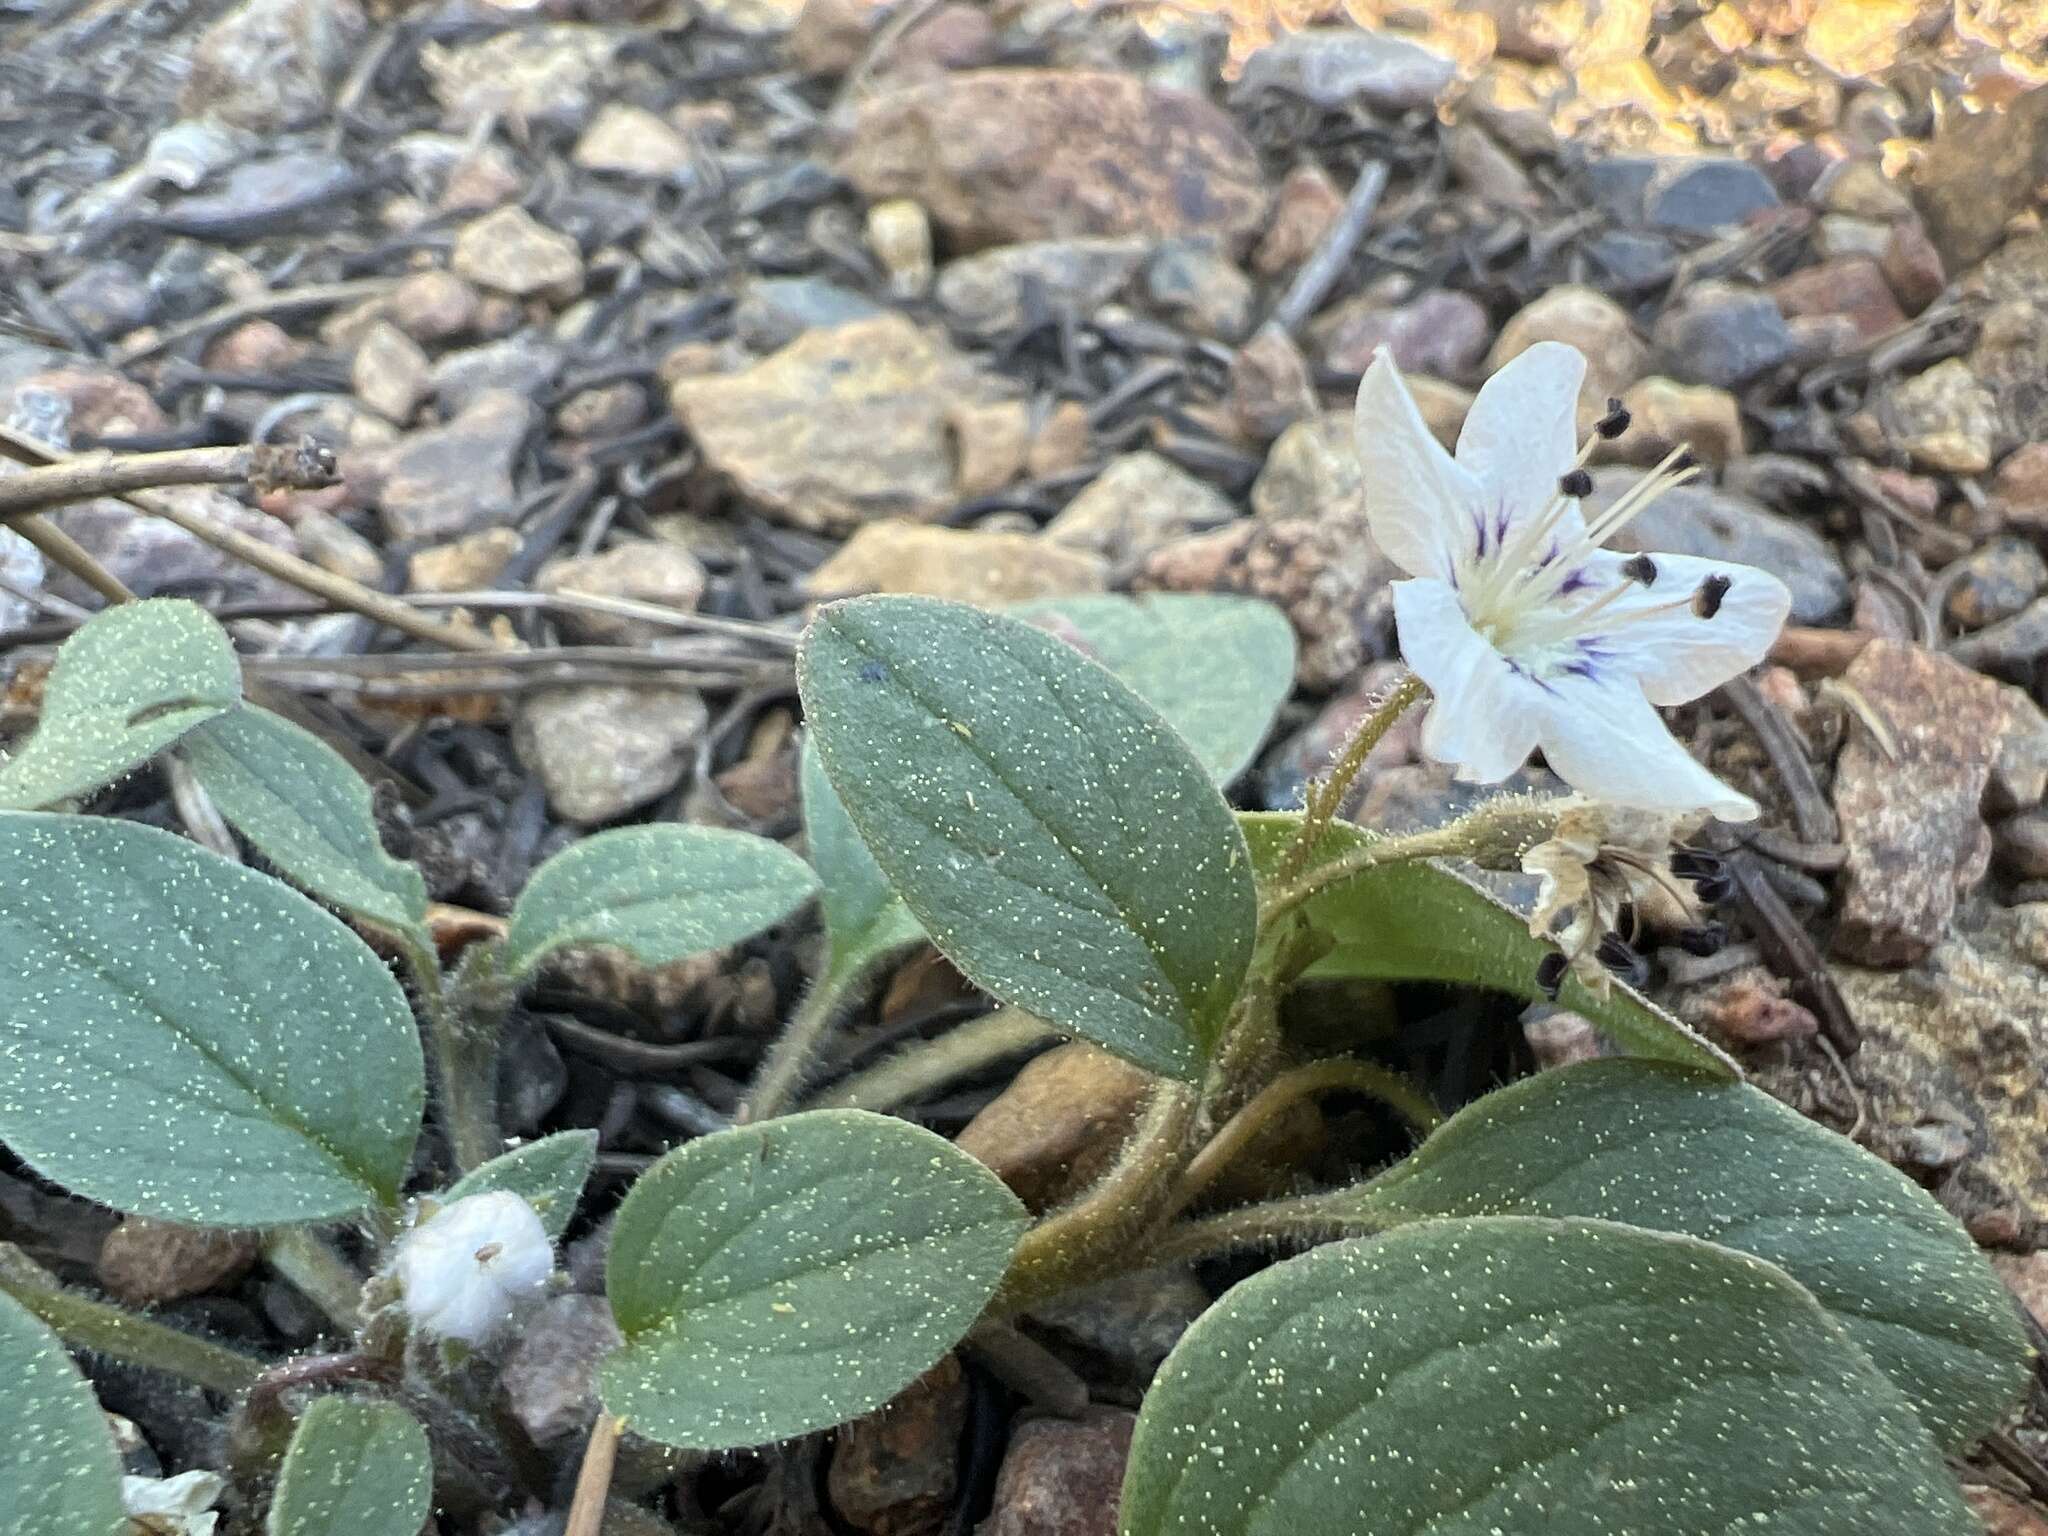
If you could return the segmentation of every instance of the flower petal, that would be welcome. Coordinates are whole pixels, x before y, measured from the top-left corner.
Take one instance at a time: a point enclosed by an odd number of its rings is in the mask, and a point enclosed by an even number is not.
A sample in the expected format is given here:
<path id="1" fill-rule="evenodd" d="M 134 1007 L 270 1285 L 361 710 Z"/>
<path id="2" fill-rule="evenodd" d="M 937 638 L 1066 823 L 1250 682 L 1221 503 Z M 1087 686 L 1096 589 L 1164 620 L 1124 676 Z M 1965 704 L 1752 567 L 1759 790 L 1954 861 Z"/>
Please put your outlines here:
<path id="1" fill-rule="evenodd" d="M 1502 657 L 1470 625 L 1453 589 L 1443 581 L 1419 579 L 1394 583 L 1392 590 L 1402 655 L 1435 695 L 1420 738 L 1423 752 L 1433 760 L 1456 765 L 1461 779 L 1491 783 L 1505 779 L 1523 765 L 1537 741 L 1541 688 Z"/>
<path id="2" fill-rule="evenodd" d="M 1636 585 L 1601 613 L 1602 625 L 1593 638 L 1632 670 L 1650 703 L 1667 707 L 1696 699 L 1761 661 L 1780 634 L 1790 610 L 1790 591 L 1779 578 L 1759 568 L 1680 555 L 1652 554 L 1656 576 L 1651 586 Z M 1599 589 L 1627 579 L 1620 568 L 1630 557 L 1602 551 L 1586 563 Z M 1729 583 L 1711 619 L 1698 617 L 1692 606 L 1693 595 L 1713 577 L 1725 577 Z"/>
<path id="3" fill-rule="evenodd" d="M 1758 816 L 1757 804 L 1711 775 L 1672 735 L 1632 677 L 1610 669 L 1596 676 L 1562 675 L 1550 678 L 1539 735 L 1542 749 L 1550 768 L 1580 793 L 1618 806 L 1675 813 L 1702 809 L 1727 821 L 1747 821 Z"/>
<path id="4" fill-rule="evenodd" d="M 1366 515 L 1375 542 L 1394 563 L 1412 576 L 1447 578 L 1475 534 L 1481 497 L 1475 480 L 1455 463 L 1427 427 L 1390 356 L 1384 348 L 1378 351 L 1360 383 L 1354 418 L 1354 434 L 1363 477 Z"/>
<path id="5" fill-rule="evenodd" d="M 1581 352 L 1562 342 L 1542 341 L 1521 352 L 1484 383 L 1467 414 L 1457 443 L 1456 462 L 1475 477 L 1488 504 L 1505 511 L 1509 528 L 1541 514 L 1558 494 L 1558 483 L 1578 455 L 1577 401 L 1587 365 Z M 1560 542 L 1569 543 L 1579 537 L 1585 524 L 1574 500 L 1556 525 Z"/>

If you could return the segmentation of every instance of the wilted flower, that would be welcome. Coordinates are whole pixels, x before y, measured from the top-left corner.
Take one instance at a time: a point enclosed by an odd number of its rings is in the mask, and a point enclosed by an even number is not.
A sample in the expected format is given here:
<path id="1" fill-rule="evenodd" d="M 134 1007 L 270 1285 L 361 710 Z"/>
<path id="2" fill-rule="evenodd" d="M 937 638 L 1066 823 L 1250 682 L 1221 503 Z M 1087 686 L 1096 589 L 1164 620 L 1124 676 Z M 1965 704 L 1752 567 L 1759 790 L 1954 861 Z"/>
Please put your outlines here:
<path id="1" fill-rule="evenodd" d="M 407 1314 L 422 1335 L 481 1345 L 541 1294 L 554 1267 L 553 1247 L 537 1214 L 522 1197 L 506 1190 L 459 1198 L 433 1212 L 400 1241 L 392 1266 Z"/>
<path id="2" fill-rule="evenodd" d="M 196 1469 L 166 1479 L 124 1475 L 121 1480 L 122 1511 L 130 1518 L 130 1530 L 156 1536 L 213 1536 L 219 1517 L 211 1509 L 227 1486 L 221 1474 Z"/>
<path id="3" fill-rule="evenodd" d="M 1788 615 L 1789 591 L 1777 577 L 1751 567 L 1678 555 L 1626 555 L 1600 547 L 1658 495 L 1692 474 L 1680 453 L 1666 459 L 1588 526 L 1579 503 L 1591 486 L 1584 469 L 1595 441 L 1626 424 L 1618 407 L 1583 447 L 1576 442 L 1576 405 L 1586 362 L 1572 346 L 1543 341 L 1518 356 L 1483 385 L 1463 425 L 1454 459 L 1436 442 L 1384 349 L 1366 371 L 1357 400 L 1356 429 L 1371 530 L 1382 551 L 1413 578 L 1393 584 L 1396 617 L 1404 658 L 1437 697 L 1421 734 L 1423 751 L 1473 782 L 1499 782 L 1517 770 L 1535 747 L 1574 789 L 1617 805 L 1669 811 L 1704 809 L 1731 821 L 1755 817 L 1755 803 L 1712 776 L 1669 734 L 1655 708 L 1693 700 L 1761 660 Z"/>

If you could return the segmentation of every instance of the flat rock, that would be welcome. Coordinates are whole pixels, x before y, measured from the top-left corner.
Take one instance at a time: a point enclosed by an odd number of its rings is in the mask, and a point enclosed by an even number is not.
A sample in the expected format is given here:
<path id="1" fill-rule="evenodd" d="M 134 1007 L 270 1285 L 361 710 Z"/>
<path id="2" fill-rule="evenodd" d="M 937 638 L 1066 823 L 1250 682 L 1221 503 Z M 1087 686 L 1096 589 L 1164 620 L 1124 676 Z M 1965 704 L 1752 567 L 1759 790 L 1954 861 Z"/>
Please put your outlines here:
<path id="1" fill-rule="evenodd" d="M 571 153 L 572 163 L 585 170 L 640 179 L 669 180 L 687 171 L 693 163 L 693 149 L 687 137 L 660 115 L 626 103 L 614 102 L 605 105 L 578 139 Z"/>
<path id="2" fill-rule="evenodd" d="M 839 168 L 869 200 L 914 197 L 957 244 L 969 248 L 1012 241 L 1099 236 L 1215 235 L 1237 249 L 1261 228 L 1269 198 L 1256 152 L 1227 114 L 1200 97 L 1150 86 L 1130 75 L 1080 70 L 991 69 L 963 72 L 935 82 L 884 94 L 861 107 Z"/>
<path id="3" fill-rule="evenodd" d="M 1640 465 L 1654 465 L 1675 448 L 1687 447 L 1706 464 L 1725 466 L 1744 457 L 1745 447 L 1739 404 L 1730 392 L 1710 385 L 1687 385 L 1662 376 L 1650 376 L 1631 386 L 1621 397 L 1631 417 L 1629 429 L 1612 447 L 1616 456 Z"/>
<path id="4" fill-rule="evenodd" d="M 477 289 L 451 272 L 435 268 L 409 274 L 395 285 L 387 297 L 384 306 L 391 323 L 413 340 L 420 343 L 446 341 L 470 331 L 477 322 L 481 301 Z"/>
<path id="5" fill-rule="evenodd" d="M 357 0 L 245 0 L 207 27 L 194 50 L 179 105 L 187 115 L 210 114 L 237 127 L 268 133 L 326 114 L 330 92 L 355 57 L 369 27 Z"/>
<path id="6" fill-rule="evenodd" d="M 1186 237 L 1164 241 L 1147 264 L 1142 278 L 1145 297 L 1155 310 L 1200 335 L 1233 342 L 1244 336 L 1253 323 L 1256 294 L 1251 282 L 1214 238 Z"/>
<path id="7" fill-rule="evenodd" d="M 836 553 L 808 575 L 806 589 L 819 598 L 866 592 L 913 593 L 993 606 L 1032 599 L 1106 590 L 1109 565 L 1101 556 L 1029 534 L 997 530 L 955 529 L 892 519 L 869 524 L 856 531 Z"/>
<path id="8" fill-rule="evenodd" d="M 445 353 L 435 361 L 430 380 L 434 398 L 444 412 L 464 412 L 486 393 L 509 392 L 530 397 L 552 381 L 565 362 L 562 348 L 529 331 L 514 336 Z"/>
<path id="9" fill-rule="evenodd" d="M 455 274 L 480 288 L 519 298 L 541 295 L 560 298 L 573 296 L 582 284 L 583 264 L 577 241 L 538 222 L 520 206 L 512 205 L 494 210 L 465 226 L 455 240 L 450 264 Z"/>
<path id="10" fill-rule="evenodd" d="M 1711 234 L 1780 204 L 1779 194 L 1762 171 L 1747 162 L 1731 158 L 1703 157 L 1670 161 L 1657 166 L 1642 189 L 1642 215 L 1645 222 L 1659 228 L 1697 234 Z"/>
<path id="11" fill-rule="evenodd" d="M 1670 552 L 1757 566 L 1778 575 L 1792 589 L 1792 621 L 1802 624 L 1823 624 L 1840 615 L 1850 604 L 1849 580 L 1831 546 L 1808 526 L 1770 511 L 1737 492 L 1695 483 L 1666 492 L 1635 516 L 1609 543 L 1628 552 Z M 1593 489 L 1583 505 L 1589 518 L 1610 505 L 1640 477 L 1637 471 L 1608 467 L 1593 471 Z"/>
<path id="12" fill-rule="evenodd" d="M 1888 755 L 1866 729 L 1852 728 L 1838 762 L 1833 797 L 1847 854 L 1834 952 L 1867 965 L 1910 965 L 1942 942 L 1960 891 L 1983 877 L 1991 840 L 1979 814 L 1988 779 L 2010 716 L 1999 684 L 1948 659 L 1897 641 L 1875 639 L 1864 648 L 1842 679 L 1871 707 L 1889 731 L 1895 755 Z"/>
<path id="13" fill-rule="evenodd" d="M 1992 540 L 1959 561 L 1944 574 L 1948 591 L 1943 612 L 1961 629 L 1974 631 L 2018 614 L 2048 586 L 2048 562 L 2031 542 L 2011 536 Z"/>
<path id="14" fill-rule="evenodd" d="M 1051 1209 L 1095 1181 L 1111 1165 L 1150 1090 L 1151 1080 L 1143 1071 L 1092 1045 L 1073 1041 L 1038 1056 L 1017 1073 L 1011 1084 L 968 1123 L 955 1139 L 957 1145 L 986 1164 L 1035 1212 Z"/>
<path id="15" fill-rule="evenodd" d="M 1473 373 L 1492 341 L 1492 325 L 1484 307 L 1468 293 L 1436 288 L 1395 306 L 1361 299 L 1347 301 L 1320 315 L 1310 329 L 1326 366 L 1337 374 L 1358 375 L 1366 371 L 1378 347 L 1385 346 L 1401 370 L 1457 379 Z"/>
<path id="16" fill-rule="evenodd" d="M 1024 1323 L 1028 1332 L 1073 1362 L 1089 1382 L 1105 1382 L 1134 1401 L 1141 1396 L 1181 1336 L 1213 1302 L 1207 1290 L 1183 1267 L 1169 1267 L 1122 1275 L 1104 1283 L 1062 1295 L 1033 1309 Z"/>
<path id="17" fill-rule="evenodd" d="M 882 307 L 856 291 L 819 277 L 758 278 L 745 286 L 734 314 L 734 330 L 747 347 L 767 353 L 784 347 L 814 329 L 829 328 L 882 315 Z"/>
<path id="18" fill-rule="evenodd" d="M 419 58 L 448 129 L 468 129 L 490 118 L 521 125 L 574 129 L 589 118 L 623 36 L 595 26 L 556 24 L 505 30 L 476 42 L 449 47 L 428 41 Z"/>
<path id="19" fill-rule="evenodd" d="M 104 567 L 140 596 L 210 591 L 229 602 L 290 602 L 295 589 L 169 523 L 110 498 L 59 509 L 49 515 L 50 521 L 81 544 Z M 162 487 L 153 494 L 281 552 L 295 552 L 293 535 L 283 523 L 208 487 Z M 88 592 L 74 576 L 52 571 L 48 588 L 57 595 L 83 601 Z"/>
<path id="20" fill-rule="evenodd" d="M 1144 556 L 1169 541 L 1197 529 L 1222 525 L 1236 516 L 1236 508 L 1222 494 L 1155 453 L 1142 451 L 1117 457 L 1046 526 L 1043 537 L 1054 543 L 1092 552 L 1118 567 Z"/>
<path id="21" fill-rule="evenodd" d="M 487 589 L 495 585 L 499 577 L 524 543 L 516 528 L 493 527 L 412 553 L 408 565 L 407 591 L 425 593 L 441 593 Z"/>
<path id="22" fill-rule="evenodd" d="M 1826 261 L 1801 269 L 1771 284 L 1768 291 L 1784 315 L 1792 319 L 1836 315 L 1846 316 L 1853 324 L 1858 341 L 1869 341 L 1903 325 L 1905 316 L 1879 263 L 1866 257 L 1847 257 Z"/>
<path id="23" fill-rule="evenodd" d="M 1121 292 L 1137 271 L 1151 247 L 1146 240 L 1127 238 L 1087 238 L 1035 241 L 993 247 L 949 262 L 938 273 L 934 294 L 949 320 L 972 334 L 991 335 L 1023 325 L 1035 306 L 1045 314 L 1087 316 Z"/>
<path id="24" fill-rule="evenodd" d="M 1771 295 L 1716 280 L 1694 283 L 1658 320 L 1654 334 L 1664 372 L 1685 381 L 1724 387 L 1737 386 L 1788 360 L 1796 351 L 1796 339 Z"/>
<path id="25" fill-rule="evenodd" d="M 997 1478 L 991 1514 L 977 1529 L 977 1536 L 1116 1536 L 1123 1478 L 1137 1416 L 1122 1409 L 1091 1407 L 1079 1420 L 1029 1419 L 1016 1426 Z"/>
<path id="26" fill-rule="evenodd" d="M 968 1417 L 969 1391 L 965 1373 L 951 1353 L 880 1408 L 835 1430 L 827 1487 L 833 1508 L 848 1525 L 868 1536 L 935 1536 L 946 1528 L 958 1488 L 961 1441 Z"/>
<path id="27" fill-rule="evenodd" d="M 1604 294 L 1582 285 L 1564 285 L 1551 289 L 1518 312 L 1501 331 L 1487 359 L 1487 373 L 1494 372 L 1540 340 L 1559 340 L 1579 348 L 1587 359 L 1587 371 L 1580 397 L 1580 417 L 1586 426 L 1605 413 L 1607 399 L 1619 396 L 1646 371 L 1650 351 L 1636 334 L 1628 313 Z"/>
<path id="28" fill-rule="evenodd" d="M 406 425 L 430 389 L 430 359 L 412 338 L 388 322 L 379 322 L 366 333 L 351 362 L 351 381 L 356 394 L 370 409 L 399 425 Z"/>
<path id="29" fill-rule="evenodd" d="M 612 821 L 676 788 L 691 769 L 696 745 L 708 725 L 709 712 L 700 694 L 686 689 L 582 686 L 538 691 L 522 701 L 512 736 L 519 760 L 540 777 L 551 808 L 563 819 L 586 826 Z"/>
<path id="30" fill-rule="evenodd" d="M 1357 103 L 1392 111 L 1431 105 L 1457 72 L 1454 61 L 1418 43 L 1392 34 L 1353 26 L 1325 26 L 1288 31 L 1246 58 L 1235 94 L 1242 98 L 1269 91 L 1291 95 L 1325 108 L 1341 108 Z"/>
<path id="31" fill-rule="evenodd" d="M 520 449 L 539 416 L 528 397 L 500 389 L 484 392 L 445 425 L 412 433 L 381 449 L 349 455 L 345 464 L 353 491 L 375 502 L 388 537 L 403 542 L 439 541 L 509 520 L 515 510 L 512 470 Z"/>
<path id="32" fill-rule="evenodd" d="M 119 1300 L 133 1306 L 149 1306 L 201 1294 L 233 1281 L 252 1268 L 261 1245 L 254 1233 L 190 1227 L 130 1215 L 108 1233 L 101 1246 L 96 1273 L 99 1283 Z"/>
<path id="33" fill-rule="evenodd" d="M 1008 389 L 979 370 L 942 337 L 893 314 L 807 334 L 772 356 L 735 374 L 681 378 L 672 388 L 671 405 L 714 471 L 729 478 L 740 496 L 774 520 L 815 531 L 842 532 L 884 518 L 928 519 L 951 506 L 955 492 L 954 464 L 945 422 L 949 409 L 1008 397 Z"/>
<path id="34" fill-rule="evenodd" d="M 597 1411 L 596 1374 L 600 1362 L 624 1341 L 603 1296 L 572 1294 L 550 1299 L 525 1322 L 501 1375 L 501 1384 L 512 1414 L 537 1444 L 544 1446 L 586 1428 Z"/>
<path id="35" fill-rule="evenodd" d="M 703 566 L 687 549 L 663 540 L 626 540 L 601 553 L 560 559 L 543 566 L 532 586 L 546 593 L 573 593 L 622 599 L 685 612 L 696 610 L 709 579 Z M 674 633 L 673 628 L 646 621 L 575 610 L 562 610 L 554 620 L 567 634 L 591 644 L 630 644 Z"/>

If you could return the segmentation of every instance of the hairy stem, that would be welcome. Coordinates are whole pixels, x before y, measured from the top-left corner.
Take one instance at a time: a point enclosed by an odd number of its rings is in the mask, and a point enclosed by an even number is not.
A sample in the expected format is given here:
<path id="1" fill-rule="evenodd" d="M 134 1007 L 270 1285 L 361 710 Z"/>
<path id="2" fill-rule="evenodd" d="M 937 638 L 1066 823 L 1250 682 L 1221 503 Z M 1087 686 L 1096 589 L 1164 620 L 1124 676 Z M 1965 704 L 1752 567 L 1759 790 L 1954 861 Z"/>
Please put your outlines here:
<path id="1" fill-rule="evenodd" d="M 1313 1195 L 1249 1206 L 1167 1229 L 1146 1251 L 1146 1264 L 1187 1263 L 1250 1248 L 1260 1248 L 1283 1242 L 1308 1244 L 1375 1234 L 1404 1224 L 1398 1219 L 1365 1215 L 1352 1205 L 1338 1205 L 1339 1197 L 1353 1193 L 1347 1190 L 1334 1195 Z"/>
<path id="2" fill-rule="evenodd" d="M 265 1237 L 263 1255 L 269 1266 L 315 1303 L 350 1338 L 361 1323 L 361 1295 L 364 1281 L 325 1241 L 304 1228 L 282 1228 Z"/>
<path id="3" fill-rule="evenodd" d="M 1194 1091 L 1180 1082 L 1161 1082 L 1112 1170 L 1077 1201 L 1047 1217 L 1025 1234 L 988 1312 L 993 1319 L 1012 1315 L 1054 1295 L 1111 1275 L 1124 1267 L 1132 1251 L 1160 1220 L 1190 1156 L 1190 1138 L 1197 1119 L 1198 1099 Z"/>
<path id="4" fill-rule="evenodd" d="M 1299 1101 L 1334 1090 L 1367 1094 L 1389 1104 L 1425 1136 L 1443 1117 L 1427 1097 L 1399 1075 L 1376 1064 L 1349 1058 L 1333 1058 L 1297 1068 L 1274 1079 L 1230 1118 L 1191 1161 L 1177 1183 L 1166 1213 L 1170 1217 L 1185 1209 L 1237 1159 L 1262 1131 Z"/>
<path id="5" fill-rule="evenodd" d="M 177 1376 L 223 1394 L 235 1395 L 252 1385 L 265 1368 L 265 1362 L 67 1290 L 13 1245 L 0 1243 L 0 1292 L 5 1292 L 52 1329 L 69 1345 Z"/>
<path id="6" fill-rule="evenodd" d="M 433 1078 L 439 1090 L 439 1112 L 458 1174 L 467 1174 L 504 1149 L 496 1121 L 497 1062 L 500 1028 L 510 1002 L 510 992 L 486 977 L 481 986 L 451 985 L 430 951 L 408 942 L 403 950 L 421 999 Z"/>
<path id="7" fill-rule="evenodd" d="M 810 1108 L 863 1108 L 882 1112 L 940 1085 L 1058 1037 L 1056 1032 L 1031 1014 L 1007 1007 L 961 1024 L 933 1040 L 910 1045 L 807 1102 Z"/>
<path id="8" fill-rule="evenodd" d="M 592 1428 L 576 1483 L 571 1507 L 564 1530 L 564 1536 L 598 1536 L 611 1483 L 618 1445 L 624 1426 L 623 1421 L 608 1412 L 600 1412 Z"/>
<path id="9" fill-rule="evenodd" d="M 1304 818 L 1294 840 L 1284 854 L 1276 871 L 1275 884 L 1283 886 L 1295 880 L 1306 866 L 1371 751 L 1376 747 L 1406 710 L 1425 696 L 1428 688 L 1414 673 L 1405 673 L 1361 723 L 1327 775 L 1310 786 L 1306 799 Z"/>
<path id="10" fill-rule="evenodd" d="M 863 965 L 844 966 L 833 964 L 819 977 L 766 1055 L 753 1084 L 734 1117 L 736 1125 L 772 1118 L 785 1110 L 813 1069 L 815 1058 L 847 1000 L 869 970 Z"/>

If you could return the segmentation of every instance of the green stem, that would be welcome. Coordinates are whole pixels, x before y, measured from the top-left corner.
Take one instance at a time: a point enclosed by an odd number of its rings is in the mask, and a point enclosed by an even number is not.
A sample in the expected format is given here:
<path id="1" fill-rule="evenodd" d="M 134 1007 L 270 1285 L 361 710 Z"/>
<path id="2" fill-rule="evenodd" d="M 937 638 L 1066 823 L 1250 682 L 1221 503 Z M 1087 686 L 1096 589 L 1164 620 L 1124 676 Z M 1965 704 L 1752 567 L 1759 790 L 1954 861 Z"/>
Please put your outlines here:
<path id="1" fill-rule="evenodd" d="M 1190 1155 L 1189 1140 L 1197 1118 L 1198 1098 L 1194 1091 L 1180 1082 L 1161 1082 L 1112 1170 L 1076 1202 L 1050 1215 L 1025 1234 L 987 1315 L 993 1319 L 1012 1315 L 1050 1297 L 1118 1272 L 1160 1219 Z"/>
<path id="2" fill-rule="evenodd" d="M 1309 1244 L 1379 1233 L 1403 1225 L 1408 1218 L 1369 1215 L 1355 1207 L 1338 1204 L 1344 1197 L 1356 1195 L 1352 1190 L 1309 1196 L 1249 1206 L 1169 1229 L 1147 1248 L 1142 1262 L 1147 1266 L 1191 1262 L 1247 1248 L 1265 1247 L 1280 1242 Z"/>
<path id="3" fill-rule="evenodd" d="M 1020 1010 L 1006 1007 L 959 1025 L 933 1040 L 909 1046 L 808 1101 L 807 1108 L 862 1108 L 884 1112 L 926 1091 L 1058 1037 L 1057 1032 L 1035 1017 Z"/>
<path id="4" fill-rule="evenodd" d="M 174 1375 L 226 1395 L 236 1395 L 252 1385 L 265 1368 L 265 1362 L 143 1318 L 108 1303 L 93 1300 L 67 1290 L 12 1245 L 0 1244 L 0 1292 L 5 1292 L 52 1329 L 69 1345 Z"/>
<path id="5" fill-rule="evenodd" d="M 504 1149 L 496 1121 L 497 1059 L 500 1027 L 511 1002 L 511 990 L 488 982 L 482 986 L 451 989 L 430 951 L 411 944 L 405 948 L 426 1016 L 426 1036 L 438 1094 L 440 1116 L 458 1174 L 469 1173 Z M 503 991 L 503 1005 L 496 1004 L 495 993 Z"/>
<path id="6" fill-rule="evenodd" d="M 1307 795 L 1303 820 L 1294 840 L 1286 850 L 1276 870 L 1275 883 L 1284 887 L 1303 872 L 1368 756 L 1407 709 L 1427 694 L 1427 688 L 1414 673 L 1404 673 L 1375 709 L 1361 723 L 1326 777 L 1312 785 Z"/>
<path id="7" fill-rule="evenodd" d="M 361 1296 L 364 1280 L 326 1243 L 305 1228 L 283 1228 L 272 1233 L 264 1240 L 264 1257 L 269 1266 L 309 1298 L 350 1338 L 361 1323 Z"/>
<path id="8" fill-rule="evenodd" d="M 748 1094 L 734 1117 L 737 1125 L 769 1119 L 785 1111 L 813 1068 L 815 1057 L 850 994 L 869 972 L 870 962 L 840 963 L 835 960 L 820 976 L 768 1052 Z"/>
<path id="9" fill-rule="evenodd" d="M 1333 1058 L 1297 1068 L 1272 1080 L 1227 1122 L 1190 1162 L 1175 1187 L 1165 1215 L 1172 1217 L 1195 1201 L 1272 1122 L 1303 1099 L 1333 1091 L 1351 1091 L 1369 1095 L 1389 1104 L 1425 1136 L 1441 1122 L 1442 1115 L 1426 1096 L 1399 1075 L 1376 1064 L 1348 1058 Z"/>

